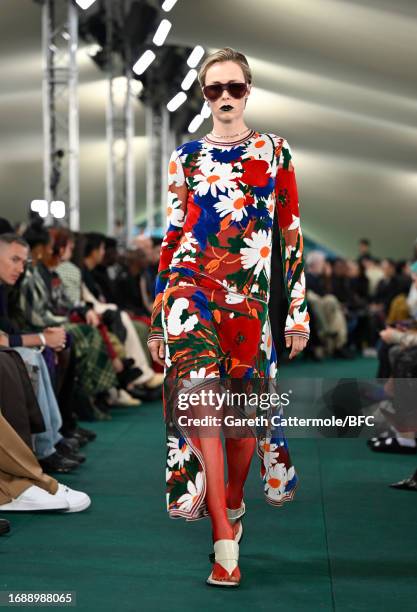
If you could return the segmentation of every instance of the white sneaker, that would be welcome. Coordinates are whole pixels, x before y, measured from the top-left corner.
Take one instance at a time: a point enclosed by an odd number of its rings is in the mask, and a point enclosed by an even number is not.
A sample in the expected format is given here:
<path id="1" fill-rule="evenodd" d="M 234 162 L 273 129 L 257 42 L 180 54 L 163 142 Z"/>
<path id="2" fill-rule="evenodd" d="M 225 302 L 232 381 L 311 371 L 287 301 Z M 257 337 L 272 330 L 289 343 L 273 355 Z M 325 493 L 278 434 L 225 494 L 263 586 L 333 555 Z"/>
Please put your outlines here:
<path id="1" fill-rule="evenodd" d="M 154 374 L 151 379 L 145 382 L 144 385 L 147 388 L 152 389 L 158 387 L 162 385 L 164 381 L 164 374 L 162 373 L 154 373 Z"/>
<path id="2" fill-rule="evenodd" d="M 134 398 L 124 389 L 117 390 L 115 389 L 110 389 L 110 397 L 108 401 L 109 405 L 114 406 L 138 406 L 142 404 L 142 400 Z"/>
<path id="3" fill-rule="evenodd" d="M 118 405 L 123 406 L 138 406 L 142 404 L 141 400 L 137 398 L 133 398 L 129 393 L 129 392 L 123 389 L 121 389 L 120 391 L 119 389 L 118 400 Z"/>
<path id="4" fill-rule="evenodd" d="M 58 510 L 69 511 L 69 503 L 67 499 L 61 496 L 51 494 L 39 487 L 32 485 L 11 502 L 1 505 L 0 506 L 0 511 L 47 511 Z"/>
<path id="5" fill-rule="evenodd" d="M 89 496 L 85 493 L 80 491 L 74 490 L 65 485 L 58 483 L 58 492 L 54 495 L 67 502 L 68 507 L 66 512 L 72 513 L 76 512 L 80 512 L 88 508 L 91 504 L 91 500 Z"/>

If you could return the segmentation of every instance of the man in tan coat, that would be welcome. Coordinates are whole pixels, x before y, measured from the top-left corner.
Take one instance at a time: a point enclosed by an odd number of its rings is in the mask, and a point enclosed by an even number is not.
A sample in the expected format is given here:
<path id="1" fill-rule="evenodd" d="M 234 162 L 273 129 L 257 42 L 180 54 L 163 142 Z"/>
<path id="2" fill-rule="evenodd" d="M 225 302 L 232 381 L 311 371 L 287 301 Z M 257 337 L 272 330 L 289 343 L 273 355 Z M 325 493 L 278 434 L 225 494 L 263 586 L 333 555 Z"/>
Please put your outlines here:
<path id="1" fill-rule="evenodd" d="M 0 413 L 0 512 L 21 511 L 59 510 L 66 512 L 79 512 L 89 507 L 91 500 L 85 493 L 73 490 L 59 483 L 53 478 L 44 473 L 34 454 Z"/>

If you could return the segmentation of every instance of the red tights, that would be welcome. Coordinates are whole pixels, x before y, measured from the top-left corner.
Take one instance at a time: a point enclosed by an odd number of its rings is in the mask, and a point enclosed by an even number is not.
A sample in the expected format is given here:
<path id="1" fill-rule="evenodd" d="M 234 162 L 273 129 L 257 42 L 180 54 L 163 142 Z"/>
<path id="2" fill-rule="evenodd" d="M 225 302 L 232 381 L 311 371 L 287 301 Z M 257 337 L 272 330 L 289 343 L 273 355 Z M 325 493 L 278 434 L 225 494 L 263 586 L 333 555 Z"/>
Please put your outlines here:
<path id="1" fill-rule="evenodd" d="M 193 442 L 203 455 L 206 471 L 206 502 L 212 525 L 214 542 L 220 539 L 233 539 L 233 529 L 227 517 L 226 508 L 234 509 L 240 507 L 243 496 L 244 486 L 249 470 L 251 461 L 256 445 L 256 438 L 241 438 L 237 439 L 227 438 L 225 442 L 228 471 L 228 482 L 226 487 L 224 480 L 224 454 L 221 439 L 217 437 L 208 437 L 204 438 L 193 438 Z"/>

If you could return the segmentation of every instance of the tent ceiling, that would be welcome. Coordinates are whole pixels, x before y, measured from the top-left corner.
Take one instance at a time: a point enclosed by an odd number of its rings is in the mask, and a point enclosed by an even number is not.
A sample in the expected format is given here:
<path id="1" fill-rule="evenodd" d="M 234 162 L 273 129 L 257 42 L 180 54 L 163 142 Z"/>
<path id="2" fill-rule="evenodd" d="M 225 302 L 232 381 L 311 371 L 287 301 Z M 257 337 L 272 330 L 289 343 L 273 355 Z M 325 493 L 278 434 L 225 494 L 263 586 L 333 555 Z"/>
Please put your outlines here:
<path id="1" fill-rule="evenodd" d="M 254 74 L 254 87 L 247 108 L 247 123 L 260 130 L 274 132 L 287 138 L 292 148 L 296 165 L 305 233 L 346 255 L 354 256 L 358 237 L 371 237 L 376 254 L 407 258 L 417 234 L 417 80 L 417 3 L 413 0 L 301 0 L 291 3 L 280 0 L 258 0 L 254 2 L 214 0 L 209 1 L 179 0 L 171 15 L 173 26 L 167 42 L 188 45 L 202 44 L 207 50 L 231 45 L 248 55 Z M 0 51 L 2 56 L 0 102 L 0 127 L 2 139 L 0 173 L 3 194 L 1 214 L 15 220 L 24 218 L 31 198 L 42 196 L 42 123 L 41 102 L 40 9 L 32 0 L 1 0 Z M 103 76 L 81 48 L 80 54 L 81 189 L 82 223 L 84 228 L 104 227 L 106 152 L 104 139 L 105 87 Z M 143 110 L 138 103 L 136 111 L 136 133 L 138 212 L 144 209 L 145 193 L 144 183 L 146 147 Z M 205 122 L 202 133 L 210 130 L 210 122 Z"/>

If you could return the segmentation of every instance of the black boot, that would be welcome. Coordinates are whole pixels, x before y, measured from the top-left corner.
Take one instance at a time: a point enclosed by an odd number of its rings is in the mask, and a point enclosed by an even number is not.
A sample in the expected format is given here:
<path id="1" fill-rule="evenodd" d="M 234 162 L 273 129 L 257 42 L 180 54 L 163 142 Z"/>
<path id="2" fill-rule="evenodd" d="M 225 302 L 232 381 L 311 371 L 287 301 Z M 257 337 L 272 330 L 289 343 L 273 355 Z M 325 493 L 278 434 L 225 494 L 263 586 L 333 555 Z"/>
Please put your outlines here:
<path id="1" fill-rule="evenodd" d="M 74 470 L 79 467 L 79 463 L 63 456 L 57 452 L 45 458 L 38 460 L 43 470 L 47 473 L 68 473 Z"/>

